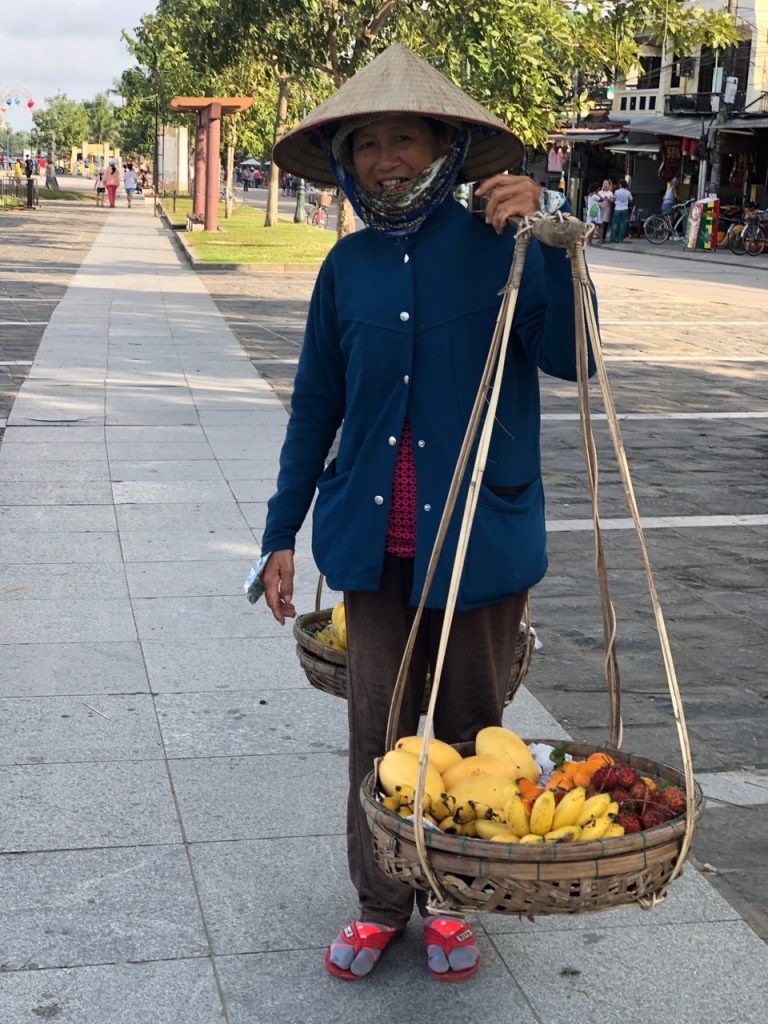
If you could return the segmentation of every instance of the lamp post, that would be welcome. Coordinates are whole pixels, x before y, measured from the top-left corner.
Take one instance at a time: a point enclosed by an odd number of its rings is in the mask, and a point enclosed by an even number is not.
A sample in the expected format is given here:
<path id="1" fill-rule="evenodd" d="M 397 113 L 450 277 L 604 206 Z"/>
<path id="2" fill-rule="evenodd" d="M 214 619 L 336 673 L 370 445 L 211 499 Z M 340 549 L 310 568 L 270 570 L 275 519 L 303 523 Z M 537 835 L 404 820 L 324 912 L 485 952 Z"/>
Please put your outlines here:
<path id="1" fill-rule="evenodd" d="M 296 197 L 296 206 L 294 216 L 294 223 L 302 223 L 305 218 L 305 209 L 306 183 L 304 177 L 298 179 Z M 305 117 L 308 97 L 304 95 L 303 99 L 302 116 L 302 121 Z"/>

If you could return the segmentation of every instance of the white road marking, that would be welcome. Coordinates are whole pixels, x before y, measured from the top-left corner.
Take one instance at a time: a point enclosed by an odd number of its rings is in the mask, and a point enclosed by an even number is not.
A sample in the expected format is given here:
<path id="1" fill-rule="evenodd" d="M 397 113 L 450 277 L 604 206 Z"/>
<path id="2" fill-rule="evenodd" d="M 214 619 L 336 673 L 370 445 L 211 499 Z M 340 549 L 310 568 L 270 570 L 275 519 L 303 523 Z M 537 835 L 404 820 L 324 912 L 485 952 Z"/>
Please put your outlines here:
<path id="1" fill-rule="evenodd" d="M 687 363 L 696 365 L 707 364 L 736 363 L 761 363 L 768 362 L 768 356 L 762 355 L 728 356 L 706 356 L 693 354 L 689 355 L 666 356 L 647 354 L 639 354 L 637 355 L 604 355 L 605 362 L 635 362 L 658 363 Z"/>
<path id="2" fill-rule="evenodd" d="M 687 516 L 641 517 L 641 522 L 644 529 L 675 529 L 736 526 L 768 526 L 768 515 L 714 515 L 712 516 Z M 549 532 L 575 532 L 590 531 L 594 528 L 592 519 L 562 519 L 558 520 L 547 520 L 546 526 Z M 601 518 L 601 528 L 605 531 L 633 530 L 635 527 L 632 518 Z"/>
<path id="3" fill-rule="evenodd" d="M 46 321 L 0 321 L 0 326 L 33 326 L 48 325 L 49 321 L 45 320 Z"/>
<path id="4" fill-rule="evenodd" d="M 719 326 L 757 326 L 756 319 L 743 319 L 723 320 L 715 319 L 689 320 L 683 324 L 679 318 L 671 319 L 631 320 L 626 319 L 618 320 L 600 318 L 600 325 L 637 326 L 660 325 L 673 325 L 680 327 L 704 326 L 713 328 Z"/>
<path id="5" fill-rule="evenodd" d="M 768 411 L 758 412 L 703 412 L 696 412 L 674 413 L 670 412 L 650 413 L 621 413 L 617 415 L 620 421 L 633 420 L 653 421 L 658 420 L 703 420 L 750 419 L 768 419 Z M 580 417 L 578 413 L 552 413 L 541 415 L 541 421 L 579 421 Z M 607 420 L 607 414 L 601 413 L 592 413 L 591 420 Z"/>

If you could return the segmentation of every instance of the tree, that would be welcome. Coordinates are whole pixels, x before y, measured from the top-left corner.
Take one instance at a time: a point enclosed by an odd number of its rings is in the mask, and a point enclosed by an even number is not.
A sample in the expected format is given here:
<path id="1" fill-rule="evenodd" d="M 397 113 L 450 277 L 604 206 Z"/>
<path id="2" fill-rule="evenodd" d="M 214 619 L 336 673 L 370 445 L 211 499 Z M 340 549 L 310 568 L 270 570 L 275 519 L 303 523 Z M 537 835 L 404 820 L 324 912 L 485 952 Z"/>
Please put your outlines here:
<path id="1" fill-rule="evenodd" d="M 47 149 L 51 132 L 55 131 L 57 147 L 61 150 L 67 150 L 80 145 L 88 136 L 89 125 L 87 112 L 83 103 L 69 98 L 64 92 L 52 97 L 47 97 L 42 107 L 36 109 L 33 114 L 34 129 L 32 133 L 34 144 L 37 148 L 43 150 Z"/>
<path id="2" fill-rule="evenodd" d="M 115 134 L 116 122 L 114 105 L 104 93 L 98 93 L 92 101 L 86 101 L 85 106 L 88 118 L 88 140 L 101 144 L 112 140 Z"/>

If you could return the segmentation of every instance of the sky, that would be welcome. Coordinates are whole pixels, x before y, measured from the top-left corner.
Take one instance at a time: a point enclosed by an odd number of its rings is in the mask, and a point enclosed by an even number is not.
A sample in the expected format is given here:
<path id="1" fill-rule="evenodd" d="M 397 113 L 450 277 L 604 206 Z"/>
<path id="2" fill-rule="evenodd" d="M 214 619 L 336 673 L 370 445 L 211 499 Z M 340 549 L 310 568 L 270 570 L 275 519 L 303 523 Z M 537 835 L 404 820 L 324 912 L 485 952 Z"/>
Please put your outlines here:
<path id="1" fill-rule="evenodd" d="M 0 23 L 0 102 L 19 96 L 20 105 L 14 103 L 6 116 L 16 130 L 26 130 L 32 126 L 31 114 L 26 104 L 29 97 L 42 107 L 45 98 L 64 91 L 72 99 L 85 100 L 112 87 L 114 79 L 133 63 L 121 38 L 121 29 L 132 30 L 144 14 L 155 10 L 155 0 L 121 0 L 116 4 L 102 0 L 32 0 L 32 2 L 4 4 Z"/>

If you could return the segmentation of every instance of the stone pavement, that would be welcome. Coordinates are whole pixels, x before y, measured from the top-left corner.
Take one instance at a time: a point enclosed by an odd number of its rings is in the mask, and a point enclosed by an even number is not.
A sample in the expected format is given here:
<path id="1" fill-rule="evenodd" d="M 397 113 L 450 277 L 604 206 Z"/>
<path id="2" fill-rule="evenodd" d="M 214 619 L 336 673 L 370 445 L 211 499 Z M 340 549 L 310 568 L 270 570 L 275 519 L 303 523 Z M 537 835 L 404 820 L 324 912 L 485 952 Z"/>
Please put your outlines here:
<path id="1" fill-rule="evenodd" d="M 113 211 L 51 319 L 30 373 L 13 405 L 0 452 L 0 792 L 0 1002 L 3 1024 L 36 1024 L 42 1017 L 66 1024 L 296 1024 L 433 1018 L 452 1024 L 481 1015 L 497 1024 L 646 1024 L 765 1024 L 768 993 L 768 949 L 735 908 L 690 864 L 662 907 L 538 921 L 493 917 L 481 920 L 482 971 L 468 984 L 444 990 L 429 979 L 415 928 L 365 984 L 348 986 L 324 974 L 322 947 L 354 908 L 344 858 L 345 707 L 342 702 L 310 689 L 299 668 L 290 636 L 242 597 L 241 581 L 256 552 L 286 416 L 284 407 L 248 359 L 199 279 L 178 261 L 167 232 L 141 208 Z M 542 694 L 594 672 L 594 597 L 579 592 L 580 574 L 590 557 L 587 532 L 554 530 L 551 590 L 536 597 L 547 643 L 528 680 Z M 696 564 L 716 569 L 724 604 L 704 623 L 692 616 L 699 643 L 725 611 L 734 549 L 760 574 L 759 528 L 730 543 L 724 533 Z M 523 734 L 554 737 L 590 731 L 559 723 L 527 689 L 507 712 L 507 722 Z M 546 442 L 555 491 L 549 506 L 564 512 L 556 488 L 578 477 L 573 431 L 554 418 Z M 653 715 L 640 697 L 633 706 L 647 726 L 624 745 L 645 754 L 674 749 L 661 735 L 674 729 L 664 708 Z M 637 692 L 653 676 L 646 628 L 639 617 L 628 633 Z M 298 544 L 300 610 L 312 605 L 314 580 L 306 530 Z M 572 415 L 573 388 L 554 381 L 546 389 L 546 414 Z M 625 386 L 640 404 L 664 382 L 657 366 L 653 382 Z M 631 563 L 620 575 L 631 610 L 638 591 L 637 571 Z M 751 651 L 765 641 L 759 620 L 744 623 Z M 673 562 L 687 541 L 676 534 L 663 548 Z M 287 338 L 276 304 L 268 331 Z M 648 482 L 656 482 L 660 463 L 649 463 Z M 299 299 L 290 308 L 290 323 L 299 318 Z M 713 667 L 705 649 L 700 670 Z"/>

